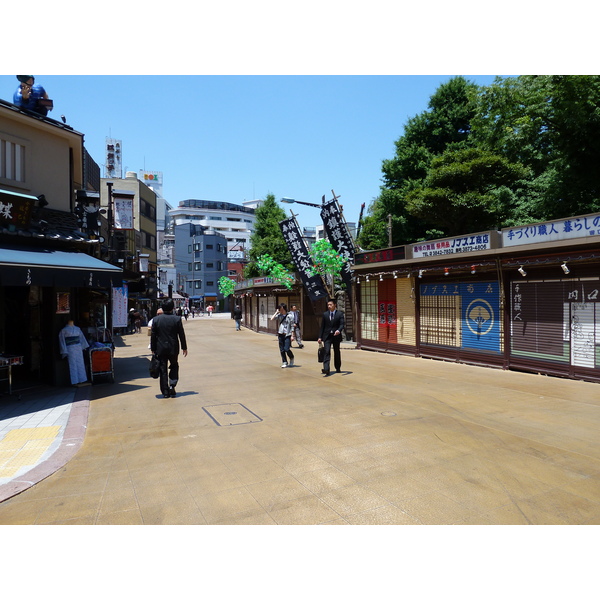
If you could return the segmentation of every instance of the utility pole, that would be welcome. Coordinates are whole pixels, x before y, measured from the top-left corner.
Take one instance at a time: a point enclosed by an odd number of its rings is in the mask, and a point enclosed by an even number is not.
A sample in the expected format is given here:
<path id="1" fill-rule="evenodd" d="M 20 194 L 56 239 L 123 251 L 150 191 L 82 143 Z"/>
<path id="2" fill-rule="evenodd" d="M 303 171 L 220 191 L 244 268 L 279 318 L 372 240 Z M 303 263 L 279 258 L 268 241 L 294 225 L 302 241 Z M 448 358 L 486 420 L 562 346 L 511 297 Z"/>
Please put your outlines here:
<path id="1" fill-rule="evenodd" d="M 387 228 L 388 232 L 388 246 L 391 247 L 392 245 L 392 215 L 388 213 L 388 224 Z"/>

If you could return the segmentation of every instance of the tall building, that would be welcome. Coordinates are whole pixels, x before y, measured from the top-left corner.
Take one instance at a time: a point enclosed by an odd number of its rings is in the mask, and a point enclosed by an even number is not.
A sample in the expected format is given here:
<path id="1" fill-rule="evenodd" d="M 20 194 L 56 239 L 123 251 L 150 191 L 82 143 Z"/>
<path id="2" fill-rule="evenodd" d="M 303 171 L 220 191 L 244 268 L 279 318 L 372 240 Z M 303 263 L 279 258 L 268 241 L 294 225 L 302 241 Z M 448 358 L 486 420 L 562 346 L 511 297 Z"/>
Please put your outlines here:
<path id="1" fill-rule="evenodd" d="M 220 298 L 218 282 L 220 277 L 227 276 L 227 240 L 222 233 L 197 225 L 187 222 L 174 225 L 174 250 L 175 284 L 173 290 L 180 294 L 189 296 L 190 300 L 205 307 L 209 304 L 215 305 Z"/>
<path id="2" fill-rule="evenodd" d="M 241 256 L 247 255 L 250 240 L 255 220 L 255 208 L 261 202 L 260 200 L 245 202 L 241 205 L 227 202 L 193 199 L 179 201 L 179 206 L 168 212 L 175 226 L 185 223 L 191 223 L 221 233 L 226 239 L 228 253 L 230 254 L 231 262 L 238 262 Z"/>
<path id="3" fill-rule="evenodd" d="M 114 222 L 109 243 L 108 261 L 121 267 L 127 271 L 141 274 L 138 286 L 130 286 L 130 298 L 139 303 L 148 303 L 156 298 L 157 244 L 156 215 L 157 197 L 155 192 L 139 180 L 135 172 L 127 172 L 125 179 L 102 179 L 101 188 L 101 206 L 114 213 Z M 109 206 L 109 188 L 107 184 L 111 184 L 112 206 Z"/>

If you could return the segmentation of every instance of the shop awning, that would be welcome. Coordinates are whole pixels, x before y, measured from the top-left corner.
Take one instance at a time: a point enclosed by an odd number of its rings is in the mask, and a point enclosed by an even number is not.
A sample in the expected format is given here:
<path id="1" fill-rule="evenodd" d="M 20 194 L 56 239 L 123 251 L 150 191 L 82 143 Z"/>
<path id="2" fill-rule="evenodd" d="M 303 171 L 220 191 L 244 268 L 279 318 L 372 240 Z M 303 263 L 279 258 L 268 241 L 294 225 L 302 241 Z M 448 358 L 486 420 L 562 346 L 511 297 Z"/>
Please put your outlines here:
<path id="1" fill-rule="evenodd" d="M 2 245 L 0 249 L 0 286 L 23 286 L 28 285 L 103 288 L 110 287 L 111 283 L 115 285 L 121 285 L 122 277 L 122 269 L 81 252 L 58 251 L 53 249 Z"/>

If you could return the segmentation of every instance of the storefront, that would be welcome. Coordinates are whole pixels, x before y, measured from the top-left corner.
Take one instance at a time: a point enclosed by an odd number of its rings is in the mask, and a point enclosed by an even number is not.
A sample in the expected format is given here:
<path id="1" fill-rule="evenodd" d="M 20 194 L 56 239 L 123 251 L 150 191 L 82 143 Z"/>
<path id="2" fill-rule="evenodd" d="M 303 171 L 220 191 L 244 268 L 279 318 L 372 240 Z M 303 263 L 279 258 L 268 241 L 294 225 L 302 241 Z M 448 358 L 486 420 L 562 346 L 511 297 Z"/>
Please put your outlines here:
<path id="1" fill-rule="evenodd" d="M 276 323 L 269 318 L 276 312 L 279 303 L 285 303 L 289 311 L 294 304 L 299 308 L 303 340 L 317 340 L 320 324 L 320 316 L 326 308 L 326 301 L 311 302 L 302 285 L 297 283 L 289 290 L 268 276 L 246 280 L 236 285 L 234 296 L 234 305 L 239 304 L 243 314 L 242 325 L 257 332 L 276 334 Z"/>
<path id="2" fill-rule="evenodd" d="M 358 344 L 363 349 L 391 352 L 596 381 L 600 381 L 600 312 L 596 306 L 600 282 L 600 215 L 585 216 L 432 241 L 357 255 L 354 270 L 359 329 Z"/>
<path id="3" fill-rule="evenodd" d="M 58 334 L 70 317 L 83 330 L 89 341 L 102 341 L 110 328 L 110 291 L 112 285 L 119 285 L 122 278 L 120 269 L 82 252 L 3 244 L 0 249 L 0 353 L 23 356 L 23 366 L 14 370 L 14 379 L 68 386 L 68 365 L 59 357 Z"/>

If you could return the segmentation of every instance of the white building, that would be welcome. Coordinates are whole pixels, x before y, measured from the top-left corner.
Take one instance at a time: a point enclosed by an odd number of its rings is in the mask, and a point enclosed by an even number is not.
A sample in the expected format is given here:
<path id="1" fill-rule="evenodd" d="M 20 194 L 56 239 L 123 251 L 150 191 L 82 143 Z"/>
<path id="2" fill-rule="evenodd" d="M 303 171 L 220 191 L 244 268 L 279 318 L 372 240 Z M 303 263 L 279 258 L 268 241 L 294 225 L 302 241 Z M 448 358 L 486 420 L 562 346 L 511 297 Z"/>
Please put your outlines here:
<path id="1" fill-rule="evenodd" d="M 229 262 L 236 262 L 243 258 L 249 249 L 251 236 L 256 218 L 255 211 L 262 201 L 258 200 L 248 201 L 238 204 L 216 201 L 193 199 L 179 201 L 179 206 L 169 211 L 170 218 L 174 225 L 189 223 L 202 226 L 220 233 L 227 239 L 228 257 Z"/>

